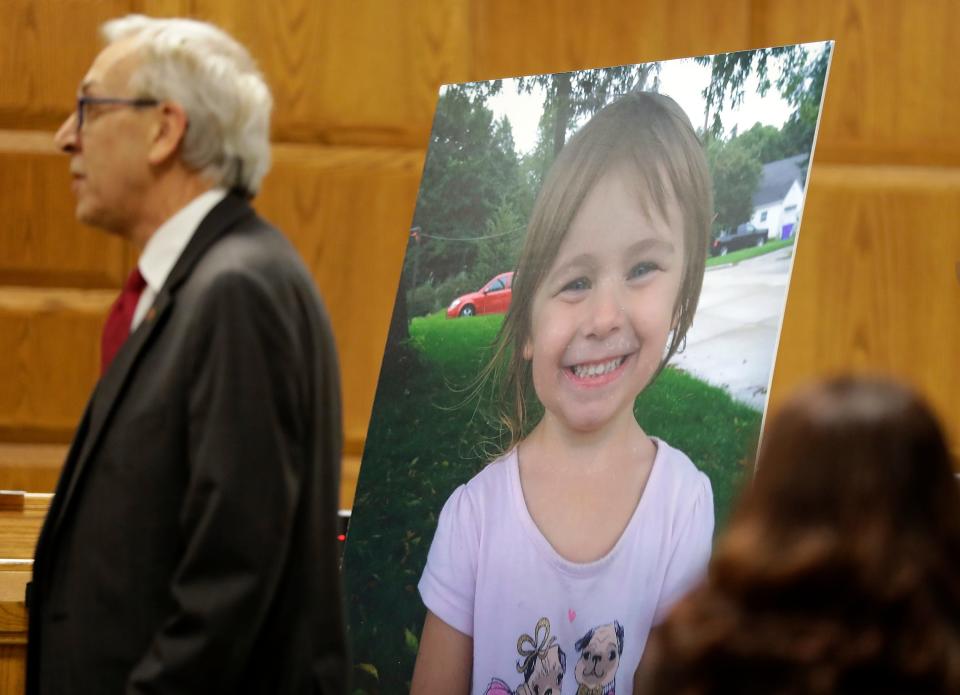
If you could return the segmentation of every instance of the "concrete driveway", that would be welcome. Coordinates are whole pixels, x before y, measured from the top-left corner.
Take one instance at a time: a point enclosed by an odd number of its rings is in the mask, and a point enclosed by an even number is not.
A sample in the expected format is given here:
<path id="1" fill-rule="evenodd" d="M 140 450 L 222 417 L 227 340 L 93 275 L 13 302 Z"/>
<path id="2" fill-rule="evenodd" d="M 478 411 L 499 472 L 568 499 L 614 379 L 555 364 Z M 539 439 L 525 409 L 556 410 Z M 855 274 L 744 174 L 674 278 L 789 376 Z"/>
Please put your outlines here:
<path id="1" fill-rule="evenodd" d="M 783 313 L 791 263 L 794 247 L 787 247 L 759 257 L 728 266 L 708 268 L 705 276 L 698 310 L 687 336 L 686 349 L 672 360 L 672 364 L 714 385 L 724 388 L 734 398 L 759 410 L 765 406 L 779 329 Z"/>

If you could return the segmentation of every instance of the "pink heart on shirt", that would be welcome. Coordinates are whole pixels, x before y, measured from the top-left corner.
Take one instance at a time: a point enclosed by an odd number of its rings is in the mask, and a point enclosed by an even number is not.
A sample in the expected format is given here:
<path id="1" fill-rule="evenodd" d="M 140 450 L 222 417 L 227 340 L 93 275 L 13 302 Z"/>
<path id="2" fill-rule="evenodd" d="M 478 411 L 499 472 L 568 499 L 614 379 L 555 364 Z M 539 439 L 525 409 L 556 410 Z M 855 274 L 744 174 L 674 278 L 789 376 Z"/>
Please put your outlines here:
<path id="1" fill-rule="evenodd" d="M 568 609 L 568 621 L 572 623 L 576 618 L 576 611 L 572 609 Z"/>

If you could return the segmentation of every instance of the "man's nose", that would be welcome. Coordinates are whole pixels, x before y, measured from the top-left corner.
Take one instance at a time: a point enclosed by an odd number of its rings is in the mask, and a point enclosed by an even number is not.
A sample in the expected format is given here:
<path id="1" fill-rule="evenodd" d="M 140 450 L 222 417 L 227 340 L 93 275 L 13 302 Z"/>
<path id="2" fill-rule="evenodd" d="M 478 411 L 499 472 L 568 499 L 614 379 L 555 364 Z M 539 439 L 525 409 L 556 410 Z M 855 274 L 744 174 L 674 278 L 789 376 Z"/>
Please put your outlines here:
<path id="1" fill-rule="evenodd" d="M 66 153 L 73 153 L 79 149 L 78 129 L 77 128 L 76 113 L 74 112 L 65 120 L 58 130 L 54 137 L 54 141 L 57 148 Z"/>

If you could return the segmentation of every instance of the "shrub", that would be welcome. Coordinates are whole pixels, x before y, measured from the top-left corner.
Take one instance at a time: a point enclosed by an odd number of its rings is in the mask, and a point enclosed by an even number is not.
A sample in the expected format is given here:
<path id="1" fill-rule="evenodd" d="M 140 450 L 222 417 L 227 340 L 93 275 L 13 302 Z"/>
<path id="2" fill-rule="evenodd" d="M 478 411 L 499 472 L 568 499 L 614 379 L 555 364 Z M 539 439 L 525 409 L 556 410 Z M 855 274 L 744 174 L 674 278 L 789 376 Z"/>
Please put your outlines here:
<path id="1" fill-rule="evenodd" d="M 476 290 L 489 278 L 477 282 L 472 274 L 466 271 L 462 271 L 434 285 L 433 281 L 429 280 L 423 284 L 409 291 L 407 295 L 407 302 L 408 316 L 412 317 L 426 315 L 447 308 L 454 298 Z"/>

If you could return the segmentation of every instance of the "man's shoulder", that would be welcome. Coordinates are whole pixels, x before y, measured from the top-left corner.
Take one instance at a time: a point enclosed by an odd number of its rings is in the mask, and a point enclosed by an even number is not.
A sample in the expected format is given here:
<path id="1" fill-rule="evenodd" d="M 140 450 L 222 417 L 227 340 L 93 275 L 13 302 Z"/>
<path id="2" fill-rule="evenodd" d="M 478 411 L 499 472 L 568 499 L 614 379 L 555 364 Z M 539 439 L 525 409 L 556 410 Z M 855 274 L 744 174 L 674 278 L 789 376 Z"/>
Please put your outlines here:
<path id="1" fill-rule="evenodd" d="M 212 243 L 203 255 L 202 262 L 218 269 L 255 272 L 264 272 L 269 269 L 276 270 L 299 268 L 303 265 L 296 252 L 283 233 L 254 212 L 239 219 Z"/>
<path id="2" fill-rule="evenodd" d="M 293 288 L 315 294 L 312 277 L 298 254 L 284 234 L 251 210 L 252 214 L 245 215 L 236 220 L 206 248 L 185 280 L 186 284 L 205 289 L 230 287 L 234 289 L 265 290 L 272 288 Z"/>
<path id="3" fill-rule="evenodd" d="M 189 307 L 189 311 L 177 311 L 179 321 L 185 322 L 189 330 L 208 333 L 215 327 L 231 326 L 273 335 L 272 341 L 283 337 L 291 343 L 299 343 L 305 330 L 331 337 L 330 318 L 309 272 L 292 246 L 281 232 L 255 214 L 247 214 L 236 220 L 199 253 L 179 284 L 171 290 L 176 306 Z"/>

